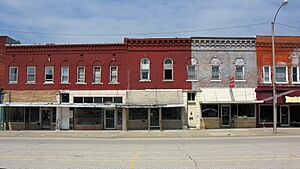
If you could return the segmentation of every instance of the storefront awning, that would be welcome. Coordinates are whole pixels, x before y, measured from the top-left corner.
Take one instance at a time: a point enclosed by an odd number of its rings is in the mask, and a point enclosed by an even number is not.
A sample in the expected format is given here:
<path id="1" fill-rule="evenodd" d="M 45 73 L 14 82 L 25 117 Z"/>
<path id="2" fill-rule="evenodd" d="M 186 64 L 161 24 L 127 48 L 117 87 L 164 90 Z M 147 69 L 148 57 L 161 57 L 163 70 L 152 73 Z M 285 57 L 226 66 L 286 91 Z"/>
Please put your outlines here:
<path id="1" fill-rule="evenodd" d="M 49 103 L 40 102 L 38 103 L 15 102 L 11 103 L 5 102 L 2 104 L 0 104 L 0 107 L 74 107 L 91 108 L 113 108 L 117 106 L 121 106 L 118 104 L 119 105 L 113 104 L 97 104 L 91 103 L 67 104 Z"/>
<path id="2" fill-rule="evenodd" d="M 201 91 L 200 96 L 201 98 L 200 103 L 213 104 L 246 104 L 263 103 L 263 101 L 257 100 L 256 97 L 255 88 L 202 88 Z"/>

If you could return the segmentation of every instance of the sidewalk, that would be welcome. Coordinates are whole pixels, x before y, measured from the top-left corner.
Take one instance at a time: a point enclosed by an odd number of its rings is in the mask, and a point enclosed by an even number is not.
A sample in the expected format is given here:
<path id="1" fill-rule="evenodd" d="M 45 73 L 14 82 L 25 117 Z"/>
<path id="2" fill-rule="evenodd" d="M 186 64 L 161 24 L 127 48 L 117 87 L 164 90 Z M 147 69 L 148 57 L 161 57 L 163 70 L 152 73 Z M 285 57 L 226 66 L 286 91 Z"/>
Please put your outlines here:
<path id="1" fill-rule="evenodd" d="M 154 130 L 150 131 L 145 130 L 141 131 L 136 130 L 132 131 L 124 131 L 114 130 L 106 131 L 108 130 L 94 131 L 79 130 L 61 131 L 49 131 L 33 130 L 27 131 L 29 130 L 17 131 L 0 131 L 0 138 L 11 137 L 34 137 L 57 138 L 194 138 L 217 137 L 242 137 L 265 136 L 272 136 L 276 135 L 277 136 L 300 135 L 300 128 L 278 128 L 278 133 L 274 134 L 272 128 L 252 128 L 250 129 L 218 129 L 196 130 L 166 130 L 162 131 Z"/>

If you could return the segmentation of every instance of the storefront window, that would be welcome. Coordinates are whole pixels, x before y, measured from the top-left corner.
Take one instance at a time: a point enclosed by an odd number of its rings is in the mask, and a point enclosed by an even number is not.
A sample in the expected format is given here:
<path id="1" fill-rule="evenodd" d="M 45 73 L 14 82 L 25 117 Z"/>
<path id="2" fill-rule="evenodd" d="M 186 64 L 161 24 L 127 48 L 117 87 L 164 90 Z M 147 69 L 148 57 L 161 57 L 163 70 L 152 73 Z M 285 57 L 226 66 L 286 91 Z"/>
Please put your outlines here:
<path id="1" fill-rule="evenodd" d="M 31 107 L 30 110 L 30 122 L 39 122 L 39 108 L 37 107 Z"/>
<path id="2" fill-rule="evenodd" d="M 162 108 L 162 119 L 167 120 L 180 120 L 181 118 L 181 108 Z"/>
<path id="3" fill-rule="evenodd" d="M 273 109 L 272 105 L 260 105 L 260 123 L 268 123 L 273 122 Z"/>
<path id="4" fill-rule="evenodd" d="M 299 123 L 300 121 L 300 106 L 295 106 L 297 105 L 293 106 L 295 105 L 292 106 L 291 104 L 290 109 L 290 122 L 293 123 Z"/>
<path id="5" fill-rule="evenodd" d="M 138 108 L 136 109 L 129 109 L 129 120 L 147 120 L 148 118 L 148 109 Z"/>
<path id="6" fill-rule="evenodd" d="M 232 104 L 231 107 L 231 117 L 235 117 L 236 119 L 238 110 L 237 108 L 237 104 Z"/>
<path id="7" fill-rule="evenodd" d="M 56 123 L 56 108 L 52 108 L 52 123 Z"/>
<path id="8" fill-rule="evenodd" d="M 12 107 L 8 109 L 9 114 L 8 117 L 9 115 L 8 119 L 9 117 L 9 122 L 24 122 L 24 108 L 22 107 Z"/>
<path id="9" fill-rule="evenodd" d="M 102 124 L 102 111 L 101 109 L 87 108 L 75 108 L 75 113 L 74 111 L 75 119 L 75 124 L 78 125 L 97 125 Z"/>
<path id="10" fill-rule="evenodd" d="M 202 117 L 218 117 L 218 105 L 202 105 Z"/>
<path id="11" fill-rule="evenodd" d="M 238 107 L 238 116 L 241 117 L 255 117 L 255 105 L 253 104 L 239 104 Z"/>
<path id="12" fill-rule="evenodd" d="M 118 115 L 117 119 L 118 117 L 117 121 L 117 125 L 122 125 L 122 109 L 117 109 L 117 117 Z"/>

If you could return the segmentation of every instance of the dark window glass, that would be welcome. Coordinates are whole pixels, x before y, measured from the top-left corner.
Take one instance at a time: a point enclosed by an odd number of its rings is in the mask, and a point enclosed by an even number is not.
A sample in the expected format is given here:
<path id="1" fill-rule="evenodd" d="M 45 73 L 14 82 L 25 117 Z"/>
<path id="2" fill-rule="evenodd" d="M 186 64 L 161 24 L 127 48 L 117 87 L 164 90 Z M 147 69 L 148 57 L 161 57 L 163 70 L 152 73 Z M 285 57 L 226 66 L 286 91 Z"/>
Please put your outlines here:
<path id="1" fill-rule="evenodd" d="M 93 97 L 84 97 L 84 103 L 93 103 Z"/>
<path id="2" fill-rule="evenodd" d="M 61 102 L 64 103 L 69 103 L 69 93 L 61 93 Z"/>
<path id="3" fill-rule="evenodd" d="M 167 120 L 180 120 L 181 118 L 181 108 L 162 108 L 162 119 Z"/>
<path id="4" fill-rule="evenodd" d="M 39 122 L 39 108 L 37 107 L 34 107 L 30 108 L 30 122 Z"/>
<path id="5" fill-rule="evenodd" d="M 147 120 L 148 118 L 148 109 L 136 108 L 138 109 L 129 109 L 129 120 Z"/>
<path id="6" fill-rule="evenodd" d="M 231 117 L 237 117 L 237 104 L 232 104 L 231 107 Z"/>
<path id="7" fill-rule="evenodd" d="M 94 103 L 103 103 L 102 97 L 94 97 Z"/>
<path id="8" fill-rule="evenodd" d="M 7 109 L 9 113 L 8 114 L 9 122 L 24 122 L 24 108 L 22 107 L 12 107 Z"/>
<path id="9" fill-rule="evenodd" d="M 298 122 L 299 124 L 300 120 L 300 106 L 290 106 L 290 121 L 291 123 L 295 123 Z"/>
<path id="10" fill-rule="evenodd" d="M 195 97 L 196 93 L 192 92 L 194 93 L 188 93 L 188 101 L 195 101 Z"/>
<path id="11" fill-rule="evenodd" d="M 112 103 L 112 97 L 103 97 L 103 102 L 106 103 Z"/>
<path id="12" fill-rule="evenodd" d="M 122 109 L 117 109 L 117 117 L 118 115 L 117 119 L 118 117 L 117 121 L 117 125 L 122 125 Z"/>
<path id="13" fill-rule="evenodd" d="M 273 122 L 273 109 L 272 105 L 261 105 L 260 108 L 260 123 Z"/>
<path id="14" fill-rule="evenodd" d="M 202 105 L 202 117 L 218 117 L 218 105 Z"/>
<path id="15" fill-rule="evenodd" d="M 122 97 L 114 97 L 114 103 L 122 103 Z"/>
<path id="16" fill-rule="evenodd" d="M 243 117 L 255 117 L 255 105 L 253 104 L 239 104 L 238 107 L 238 116 Z"/>
<path id="17" fill-rule="evenodd" d="M 74 103 L 83 103 L 83 97 L 74 97 Z"/>
<path id="18" fill-rule="evenodd" d="M 168 80 L 172 80 L 172 69 L 166 69 L 165 72 L 164 76 L 165 74 L 165 78 L 163 79 Z"/>
<path id="19" fill-rule="evenodd" d="M 56 123 L 56 108 L 52 108 L 52 123 Z"/>
<path id="20" fill-rule="evenodd" d="M 102 118 L 102 111 L 101 109 L 89 108 L 75 108 L 74 112 L 75 120 L 75 124 L 78 125 L 97 125 L 102 124 L 103 119 Z"/>

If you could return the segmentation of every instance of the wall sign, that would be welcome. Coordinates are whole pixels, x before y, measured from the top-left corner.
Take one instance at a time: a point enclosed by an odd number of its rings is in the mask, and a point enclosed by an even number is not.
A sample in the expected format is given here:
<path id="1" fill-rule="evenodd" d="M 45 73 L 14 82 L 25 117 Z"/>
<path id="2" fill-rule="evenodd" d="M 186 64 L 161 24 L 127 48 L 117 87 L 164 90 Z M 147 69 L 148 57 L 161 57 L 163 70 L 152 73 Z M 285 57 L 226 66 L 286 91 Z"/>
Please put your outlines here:
<path id="1" fill-rule="evenodd" d="M 300 103 L 300 96 L 296 96 L 292 97 L 288 96 L 285 96 L 285 102 L 288 103 Z"/>

